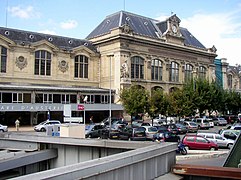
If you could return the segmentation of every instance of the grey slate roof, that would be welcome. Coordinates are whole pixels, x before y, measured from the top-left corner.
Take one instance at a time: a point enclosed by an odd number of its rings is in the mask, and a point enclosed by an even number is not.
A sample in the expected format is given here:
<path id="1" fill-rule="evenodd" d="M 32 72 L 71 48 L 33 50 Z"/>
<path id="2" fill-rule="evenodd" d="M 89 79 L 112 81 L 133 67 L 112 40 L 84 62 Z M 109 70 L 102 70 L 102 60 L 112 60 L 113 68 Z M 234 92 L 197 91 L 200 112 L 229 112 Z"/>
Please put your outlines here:
<path id="1" fill-rule="evenodd" d="M 33 32 L 20 30 L 2 27 L 0 27 L 0 34 L 13 41 L 18 44 L 23 44 L 28 45 L 42 40 L 46 40 L 50 43 L 61 49 L 66 50 L 70 50 L 76 47 L 84 45 L 82 46 L 84 46 L 95 52 L 96 52 L 96 48 L 93 46 L 91 42 L 87 40 L 83 40 L 74 38 L 66 37 L 59 36 L 46 34 Z"/>
<path id="2" fill-rule="evenodd" d="M 120 12 L 115 13 L 106 17 L 86 38 L 86 39 L 90 39 L 101 36 L 107 34 L 111 32 L 111 29 L 121 27 L 125 24 L 128 24 L 133 31 L 134 34 L 137 34 L 141 36 L 146 36 L 152 38 L 159 38 L 159 35 L 162 35 L 167 29 L 167 22 L 165 21 L 161 22 L 150 18 L 138 15 L 124 11 L 120 11 Z M 202 45 L 188 30 L 184 28 L 180 28 L 181 32 L 181 33 L 185 39 L 184 42 L 185 45 L 200 48 L 204 48 L 206 47 Z"/>
<path id="3" fill-rule="evenodd" d="M 184 40 L 184 44 L 188 46 L 198 47 L 199 48 L 205 48 L 205 46 L 200 43 L 189 31 L 185 28 L 180 27 L 180 30 L 182 35 L 185 39 Z"/>

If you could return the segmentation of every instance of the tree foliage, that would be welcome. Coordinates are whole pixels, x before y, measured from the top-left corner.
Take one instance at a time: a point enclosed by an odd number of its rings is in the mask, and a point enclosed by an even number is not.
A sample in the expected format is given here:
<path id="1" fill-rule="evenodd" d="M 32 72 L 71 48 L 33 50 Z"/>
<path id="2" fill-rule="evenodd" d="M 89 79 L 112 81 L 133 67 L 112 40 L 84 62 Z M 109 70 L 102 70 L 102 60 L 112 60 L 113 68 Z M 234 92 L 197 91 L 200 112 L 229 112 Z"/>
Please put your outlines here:
<path id="1" fill-rule="evenodd" d="M 132 116 L 134 116 L 140 113 L 144 113 L 148 104 L 149 95 L 148 91 L 143 88 L 139 86 L 135 85 L 136 86 L 130 86 L 132 87 L 128 88 L 121 89 L 120 94 L 120 100 L 122 103 L 123 107 L 124 107 L 126 112 Z"/>

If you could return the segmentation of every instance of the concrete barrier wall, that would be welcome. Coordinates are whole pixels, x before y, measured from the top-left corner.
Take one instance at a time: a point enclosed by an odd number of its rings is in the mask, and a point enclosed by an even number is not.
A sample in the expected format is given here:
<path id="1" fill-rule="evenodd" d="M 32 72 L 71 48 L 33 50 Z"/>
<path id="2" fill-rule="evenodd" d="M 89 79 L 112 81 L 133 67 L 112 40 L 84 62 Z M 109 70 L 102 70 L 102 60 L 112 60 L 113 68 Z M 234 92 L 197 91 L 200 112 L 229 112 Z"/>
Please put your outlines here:
<path id="1" fill-rule="evenodd" d="M 41 179 L 86 179 L 90 180 L 94 179 L 117 180 L 140 180 L 153 179 L 160 176 L 170 172 L 171 168 L 176 162 L 176 152 L 175 152 L 177 145 L 174 143 L 165 143 L 161 144 L 154 144 L 146 147 L 140 148 L 117 154 L 80 163 L 70 165 L 41 172 L 19 177 L 13 179 L 25 179 L 23 180 L 31 179 L 31 180 L 36 178 Z"/>

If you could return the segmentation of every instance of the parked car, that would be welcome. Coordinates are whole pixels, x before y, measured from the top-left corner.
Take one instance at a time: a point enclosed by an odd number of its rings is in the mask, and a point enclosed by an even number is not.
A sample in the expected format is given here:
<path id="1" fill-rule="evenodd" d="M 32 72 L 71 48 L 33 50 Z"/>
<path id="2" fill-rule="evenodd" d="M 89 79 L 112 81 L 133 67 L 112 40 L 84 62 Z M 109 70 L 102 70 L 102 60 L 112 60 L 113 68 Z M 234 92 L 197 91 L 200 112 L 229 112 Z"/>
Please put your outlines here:
<path id="1" fill-rule="evenodd" d="M 8 132 L 8 126 L 0 124 L 0 132 Z"/>
<path id="2" fill-rule="evenodd" d="M 193 119 L 192 121 L 198 124 L 199 129 L 209 129 L 210 127 L 209 122 L 204 118 L 195 118 L 197 119 Z"/>
<path id="3" fill-rule="evenodd" d="M 125 128 L 119 130 L 119 139 L 122 140 L 126 140 L 141 141 L 145 141 L 146 139 L 146 132 L 145 128 L 141 127 L 134 128 L 130 126 L 128 126 L 124 127 Z"/>
<path id="4" fill-rule="evenodd" d="M 145 122 L 142 120 L 136 120 L 132 122 L 132 127 L 133 127 L 136 128 L 134 127 L 147 126 L 151 126 L 151 124 L 147 122 Z"/>
<path id="5" fill-rule="evenodd" d="M 206 120 L 208 121 L 211 128 L 213 128 L 214 127 L 214 123 L 212 118 L 207 118 Z"/>
<path id="6" fill-rule="evenodd" d="M 178 132 L 177 126 L 174 124 L 171 124 L 167 125 L 167 127 L 168 131 L 174 134 L 177 134 Z"/>
<path id="7" fill-rule="evenodd" d="M 152 140 L 153 139 L 153 135 L 157 133 L 158 131 L 156 127 L 152 126 L 143 126 L 141 127 L 145 128 L 146 136 L 147 140 Z"/>
<path id="8" fill-rule="evenodd" d="M 167 119 L 163 117 L 160 118 L 158 117 L 153 119 L 153 124 L 158 124 L 162 125 L 163 124 L 167 124 Z"/>
<path id="9" fill-rule="evenodd" d="M 112 125 L 111 128 L 109 126 L 105 126 L 101 131 L 101 133 L 100 137 L 103 139 L 109 139 L 107 138 L 112 139 L 119 139 L 119 133 L 120 135 L 119 130 L 120 130 L 118 126 Z"/>
<path id="10" fill-rule="evenodd" d="M 111 118 L 111 124 L 118 122 L 116 121 L 121 122 L 122 120 L 122 118 L 112 117 Z M 108 126 L 109 124 L 109 118 L 104 118 L 106 119 L 102 120 L 100 124 L 103 125 Z M 126 121 L 126 123 L 127 123 L 127 122 Z"/>
<path id="11" fill-rule="evenodd" d="M 167 126 L 163 125 L 159 125 L 161 126 L 153 126 L 157 128 L 158 133 L 163 132 L 164 132 L 168 131 Z"/>
<path id="12" fill-rule="evenodd" d="M 56 127 L 57 125 L 59 130 L 60 128 L 61 122 L 58 120 L 47 120 L 45 121 L 44 121 L 39 124 L 35 126 L 34 125 L 34 130 L 38 132 L 40 131 L 43 132 L 47 130 L 47 127 L 52 127 L 52 131 L 55 124 Z"/>
<path id="13" fill-rule="evenodd" d="M 92 124 L 90 125 L 86 125 L 85 130 L 85 137 L 88 138 L 88 137 L 91 138 L 97 138 L 101 136 L 102 131 L 104 128 L 104 126 L 100 124 Z"/>
<path id="14" fill-rule="evenodd" d="M 240 130 L 235 130 L 227 129 L 223 129 L 225 130 L 220 130 L 219 134 L 224 137 L 228 139 L 236 140 L 236 139 L 240 132 Z"/>
<path id="15" fill-rule="evenodd" d="M 205 150 L 218 150 L 218 145 L 212 141 L 211 141 L 204 137 L 196 135 L 185 135 L 183 138 L 182 142 L 185 146 L 188 149 Z"/>
<path id="16" fill-rule="evenodd" d="M 237 130 L 241 130 L 241 123 L 237 123 L 233 124 L 230 128 L 230 129 Z"/>
<path id="17" fill-rule="evenodd" d="M 234 140 L 228 139 L 224 137 L 219 134 L 215 133 L 198 133 L 196 134 L 204 137 L 211 141 L 215 142 L 216 144 L 217 142 L 218 147 L 229 148 L 234 144 Z"/>
<path id="18" fill-rule="evenodd" d="M 178 123 L 175 124 L 177 128 L 177 134 L 186 134 L 188 130 L 186 126 L 182 124 Z"/>
<path id="19" fill-rule="evenodd" d="M 220 118 L 213 118 L 214 125 L 219 126 L 226 126 L 227 124 L 227 120 L 223 119 L 225 118 L 218 117 Z"/>
<path id="20" fill-rule="evenodd" d="M 184 121 L 183 124 L 187 127 L 187 131 L 190 132 L 197 132 L 199 128 L 197 123 L 195 123 L 191 121 Z"/>
<path id="21" fill-rule="evenodd" d="M 164 132 L 159 132 L 155 134 L 154 133 L 153 140 L 154 141 L 156 141 L 157 140 L 161 142 L 179 142 L 180 140 L 180 136 L 176 134 L 172 133 L 168 131 L 162 131 Z"/>

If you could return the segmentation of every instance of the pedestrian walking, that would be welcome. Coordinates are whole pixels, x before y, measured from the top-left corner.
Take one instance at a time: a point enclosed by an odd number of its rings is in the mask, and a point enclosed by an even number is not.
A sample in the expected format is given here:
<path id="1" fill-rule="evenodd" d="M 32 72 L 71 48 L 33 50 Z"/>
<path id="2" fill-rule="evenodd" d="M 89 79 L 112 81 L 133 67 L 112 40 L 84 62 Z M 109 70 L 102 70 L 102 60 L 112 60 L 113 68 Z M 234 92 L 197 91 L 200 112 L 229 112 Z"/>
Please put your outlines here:
<path id="1" fill-rule="evenodd" d="M 91 116 L 90 119 L 90 124 L 94 124 L 93 120 L 93 116 Z"/>
<path id="2" fill-rule="evenodd" d="M 19 131 L 20 122 L 19 119 L 16 119 L 15 123 L 16 131 Z"/>

